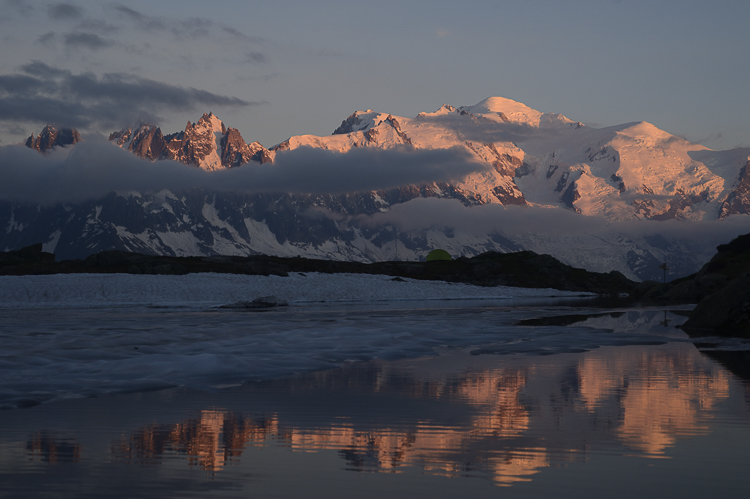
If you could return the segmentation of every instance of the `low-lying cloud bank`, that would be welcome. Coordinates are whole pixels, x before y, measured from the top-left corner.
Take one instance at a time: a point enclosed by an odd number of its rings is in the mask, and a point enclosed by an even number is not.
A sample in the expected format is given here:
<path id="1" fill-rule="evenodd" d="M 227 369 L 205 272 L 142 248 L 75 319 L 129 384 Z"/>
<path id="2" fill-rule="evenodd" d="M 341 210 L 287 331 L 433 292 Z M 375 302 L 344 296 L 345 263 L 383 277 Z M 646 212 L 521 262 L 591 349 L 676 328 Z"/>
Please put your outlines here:
<path id="1" fill-rule="evenodd" d="M 330 214 L 338 223 L 372 228 L 391 227 L 414 238 L 422 238 L 451 249 L 455 257 L 469 248 L 489 248 L 497 235 L 506 238 L 506 242 L 540 253 L 550 254 L 571 265 L 601 272 L 619 270 L 631 278 L 636 278 L 631 260 L 642 260 L 642 265 L 651 266 L 667 261 L 672 271 L 671 278 L 695 272 L 715 254 L 718 245 L 727 243 L 739 235 L 750 232 L 750 215 L 734 215 L 722 220 L 698 221 L 661 221 L 639 220 L 613 222 L 599 217 L 586 216 L 562 209 L 520 206 L 484 205 L 466 207 L 456 199 L 418 198 L 405 203 L 393 206 L 386 212 L 343 219 L 335 214 Z M 449 234 L 447 238 L 440 235 Z"/>
<path id="2" fill-rule="evenodd" d="M 278 192 L 304 194 L 338 193 L 380 190 L 406 185 L 459 180 L 471 173 L 484 170 L 487 166 L 473 161 L 468 151 L 459 147 L 438 150 L 390 149 L 355 149 L 345 154 L 313 148 L 302 148 L 278 153 L 275 162 L 259 165 L 253 163 L 230 169 L 211 172 L 170 160 L 152 162 L 144 160 L 110 143 L 101 136 L 92 136 L 72 147 L 54 150 L 46 156 L 22 146 L 0 147 L 0 198 L 7 201 L 52 204 L 59 202 L 75 202 L 101 197 L 113 191 L 156 192 L 165 189 L 175 192 L 197 188 L 225 192 Z"/>
<path id="3" fill-rule="evenodd" d="M 721 239 L 750 231 L 750 216 L 740 215 L 729 217 L 721 221 L 662 221 L 640 220 L 613 222 L 603 218 L 578 214 L 570 210 L 524 206 L 488 204 L 468 207 L 456 199 L 418 198 L 392 207 L 386 212 L 352 218 L 352 223 L 368 226 L 378 226 L 391 225 L 405 232 L 426 230 L 451 231 L 474 235 L 495 233 L 541 235 L 562 237 L 579 234 L 597 237 L 602 235 L 619 233 L 648 238 L 681 239 Z"/>

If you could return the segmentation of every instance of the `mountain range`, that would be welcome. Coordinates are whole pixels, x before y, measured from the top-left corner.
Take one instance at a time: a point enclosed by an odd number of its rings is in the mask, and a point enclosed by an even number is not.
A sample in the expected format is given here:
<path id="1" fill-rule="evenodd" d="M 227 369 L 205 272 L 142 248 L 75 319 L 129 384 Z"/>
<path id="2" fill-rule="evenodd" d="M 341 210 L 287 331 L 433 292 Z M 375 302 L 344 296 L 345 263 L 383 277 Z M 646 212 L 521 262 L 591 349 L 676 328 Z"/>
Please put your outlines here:
<path id="1" fill-rule="evenodd" d="M 462 149 L 481 168 L 457 181 L 402 185 L 391 189 L 327 194 L 292 194 L 281 192 L 218 192 L 207 189 L 149 192 L 113 192 L 98 200 L 45 205 L 0 201 L 0 223 L 5 220 L 6 231 L 0 231 L 0 247 L 11 250 L 41 241 L 60 258 L 80 258 L 109 248 L 169 255 L 264 254 L 372 261 L 388 259 L 418 259 L 435 247 L 443 247 L 455 256 L 526 249 L 551 254 L 567 263 L 596 271 L 619 270 L 632 279 L 659 278 L 659 264 L 668 260 L 674 276 L 694 272 L 710 257 L 716 244 L 729 240 L 696 240 L 695 235 L 675 228 L 675 223 L 716 222 L 737 216 L 741 227 L 750 212 L 750 149 L 715 151 L 670 134 L 645 121 L 595 129 L 556 113 L 543 113 L 510 99 L 491 97 L 473 106 L 456 107 L 444 105 L 436 111 L 409 118 L 369 110 L 353 112 L 329 136 L 297 135 L 267 149 L 257 142 L 246 143 L 238 130 L 227 126 L 212 113 L 204 114 L 195 124 L 188 122 L 183 131 L 166 135 L 153 123 L 112 132 L 109 142 L 148 161 L 173 160 L 208 171 L 273 165 L 291 151 L 323 150 L 343 154 L 359 149 L 410 151 Z M 50 125 L 36 138 L 32 136 L 26 145 L 42 152 L 81 140 L 76 130 L 57 132 Z M 550 221 L 553 231 L 517 222 L 527 215 Z M 462 213 L 456 220 L 422 220 L 417 214 L 432 213 L 439 218 L 442 212 Z M 70 137 L 57 144 L 54 137 Z M 670 231 L 684 235 L 670 237 Z"/>

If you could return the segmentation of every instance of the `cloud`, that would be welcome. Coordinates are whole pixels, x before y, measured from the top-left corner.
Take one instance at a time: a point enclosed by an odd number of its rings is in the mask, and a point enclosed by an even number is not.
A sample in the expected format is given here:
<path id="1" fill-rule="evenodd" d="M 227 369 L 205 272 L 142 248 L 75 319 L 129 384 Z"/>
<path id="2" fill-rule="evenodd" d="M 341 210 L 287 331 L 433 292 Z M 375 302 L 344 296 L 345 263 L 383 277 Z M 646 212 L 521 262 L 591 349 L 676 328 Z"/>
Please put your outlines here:
<path id="1" fill-rule="evenodd" d="M 245 41 L 256 43 L 262 43 L 266 41 L 262 37 L 252 36 L 245 34 L 234 28 L 227 26 L 222 26 L 221 29 L 226 33 L 235 38 L 241 39 Z"/>
<path id="2" fill-rule="evenodd" d="M 77 24 L 77 28 L 85 31 L 102 33 L 111 35 L 116 32 L 120 31 L 120 27 L 117 26 L 100 18 L 84 18 Z"/>
<path id="3" fill-rule="evenodd" d="M 464 148 L 434 150 L 394 149 L 386 150 L 363 148 L 344 153 L 308 148 L 278 153 L 275 162 L 261 165 L 254 164 L 213 172 L 209 172 L 173 161 L 145 161 L 109 142 L 99 135 L 90 137 L 73 147 L 56 149 L 46 156 L 20 145 L 0 147 L 0 200 L 49 204 L 59 202 L 74 202 L 101 197 L 113 191 L 157 192 L 165 188 L 174 192 L 197 188 L 226 192 L 275 192 L 320 194 L 378 190 L 413 184 L 457 180 L 473 172 L 485 169 L 486 165 L 472 162 L 471 157 Z"/>
<path id="4" fill-rule="evenodd" d="M 19 125 L 14 123 L 8 123 L 10 124 L 0 125 L 0 130 L 8 134 L 13 135 L 29 135 L 26 129 Z"/>
<path id="5" fill-rule="evenodd" d="M 434 229 L 441 231 L 458 229 L 471 234 L 487 234 L 495 232 L 503 232 L 514 233 L 531 231 L 551 235 L 561 235 L 569 233 L 573 230 L 579 230 L 585 224 L 589 230 L 599 231 L 610 223 L 604 218 L 586 217 L 568 210 L 553 208 L 535 208 L 524 206 L 506 206 L 495 204 L 489 204 L 468 208 L 456 199 L 418 198 L 408 202 L 392 206 L 388 211 L 370 216 L 361 216 L 356 219 L 358 223 L 367 226 L 379 226 L 390 225 L 409 232 Z"/>
<path id="6" fill-rule="evenodd" d="M 255 51 L 249 51 L 244 54 L 243 62 L 249 64 L 261 64 L 267 62 L 267 58 L 265 54 Z"/>
<path id="7" fill-rule="evenodd" d="M 208 106 L 245 107 L 259 104 L 234 97 L 215 94 L 204 90 L 173 85 L 125 73 L 108 73 L 99 77 L 92 73 L 75 74 L 38 61 L 21 66 L 20 73 L 0 76 L 0 121 L 55 123 L 60 126 L 66 126 L 84 129 L 111 128 L 142 120 L 158 123 L 162 112 L 182 112 Z"/>
<path id="8" fill-rule="evenodd" d="M 382 190 L 401 186 L 441 181 L 446 182 L 463 179 L 466 175 L 485 170 L 488 166 L 473 161 L 467 150 L 462 147 L 443 149 L 419 150 L 408 148 L 376 149 L 372 148 L 355 148 L 346 153 L 341 153 L 308 147 L 302 147 L 289 151 L 278 153 L 273 164 L 265 164 L 258 168 L 256 180 L 267 191 L 307 193 L 340 193 L 361 191 Z"/>
<path id="9" fill-rule="evenodd" d="M 57 37 L 56 33 L 54 32 L 48 32 L 36 38 L 38 39 L 36 40 L 43 45 L 48 46 L 52 45 L 55 41 Z"/>
<path id="10" fill-rule="evenodd" d="M 189 18 L 175 21 L 171 29 L 173 35 L 179 39 L 185 38 L 189 38 L 193 39 L 197 38 L 208 37 L 214 25 L 212 20 L 205 18 Z"/>
<path id="11" fill-rule="evenodd" d="M 116 4 L 111 7 L 119 14 L 131 21 L 138 29 L 148 32 L 169 32 L 179 39 L 208 37 L 218 32 L 229 35 L 233 38 L 252 43 L 261 43 L 265 41 L 262 37 L 248 35 L 235 28 L 218 23 L 208 18 L 194 17 L 179 19 L 166 19 L 161 17 L 149 16 L 130 7 L 120 4 Z"/>
<path id="12" fill-rule="evenodd" d="M 376 231 L 383 228 L 394 228 L 416 240 L 423 238 L 430 240 L 437 234 L 451 234 L 449 239 L 437 237 L 436 241 L 443 241 L 452 246 L 454 253 L 469 248 L 475 250 L 491 249 L 497 235 L 520 246 L 538 253 L 548 253 L 571 265 L 605 273 L 615 268 L 635 278 L 628 266 L 628 259 L 639 256 L 627 254 L 634 247 L 650 251 L 654 257 L 667 259 L 683 275 L 694 272 L 714 254 L 716 246 L 748 232 L 750 225 L 750 215 L 735 215 L 722 220 L 690 221 L 661 221 L 639 220 L 613 222 L 603 218 L 578 214 L 568 210 L 526 206 L 506 206 L 491 204 L 467 207 L 456 199 L 417 198 L 404 203 L 391 206 L 387 212 L 343 218 L 337 214 L 328 215 L 341 225 L 366 228 Z"/>
<path id="13" fill-rule="evenodd" d="M 83 13 L 82 9 L 72 4 L 66 3 L 57 3 L 49 5 L 47 10 L 49 17 L 56 20 L 60 19 L 73 20 L 83 18 Z"/>
<path id="14" fill-rule="evenodd" d="M 69 48 L 83 48 L 93 50 L 99 50 L 116 44 L 113 40 L 105 38 L 93 33 L 81 32 L 66 33 L 63 38 L 65 46 Z"/>
<path id="15" fill-rule="evenodd" d="M 4 0 L 4 4 L 9 7 L 23 14 L 27 14 L 34 11 L 34 7 L 25 1 L 23 0 Z"/>
<path id="16" fill-rule="evenodd" d="M 121 5 L 114 5 L 113 8 L 118 12 L 135 23 L 137 27 L 145 31 L 154 31 L 166 29 L 166 23 L 162 19 L 147 16 L 129 7 Z"/>

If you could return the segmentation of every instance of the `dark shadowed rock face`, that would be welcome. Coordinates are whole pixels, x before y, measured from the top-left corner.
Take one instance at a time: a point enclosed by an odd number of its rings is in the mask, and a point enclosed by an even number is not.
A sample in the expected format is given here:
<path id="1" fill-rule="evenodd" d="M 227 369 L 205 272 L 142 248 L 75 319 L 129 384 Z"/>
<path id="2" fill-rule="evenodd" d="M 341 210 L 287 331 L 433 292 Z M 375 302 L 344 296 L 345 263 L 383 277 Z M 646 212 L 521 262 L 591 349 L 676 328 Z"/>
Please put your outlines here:
<path id="1" fill-rule="evenodd" d="M 717 247 L 717 254 L 695 274 L 666 284 L 651 282 L 643 282 L 635 292 L 647 302 L 687 303 L 697 303 L 696 308 L 691 312 L 688 320 L 680 327 L 692 336 L 721 335 L 750 337 L 750 233 L 736 238 L 729 243 Z"/>
<path id="2" fill-rule="evenodd" d="M 114 142 L 121 147 L 126 145 L 127 149 L 142 158 L 153 160 L 161 158 L 166 148 L 166 142 L 159 127 L 147 124 L 143 124 L 133 132 L 129 129 L 124 129 L 120 131 L 110 134 L 109 140 Z"/>
<path id="3" fill-rule="evenodd" d="M 339 134 L 348 134 L 357 131 L 363 130 L 365 127 L 362 126 L 363 120 L 355 113 L 351 115 L 346 119 L 342 121 L 341 125 L 333 132 L 334 135 Z"/>
<path id="4" fill-rule="evenodd" d="M 565 191 L 560 198 L 561 202 L 562 202 L 569 208 L 580 214 L 580 209 L 573 204 L 582 197 L 576 188 L 576 182 L 571 182 Z"/>
<path id="5" fill-rule="evenodd" d="M 54 147 L 72 145 L 82 140 L 80 134 L 76 129 L 68 128 L 57 130 L 54 125 L 48 124 L 37 137 L 32 134 L 27 140 L 25 145 L 40 152 L 45 152 Z"/>
<path id="6" fill-rule="evenodd" d="M 696 333 L 713 334 L 717 332 L 734 336 L 741 336 L 750 337 L 750 272 L 746 272 L 731 281 L 727 285 L 700 301 L 696 307 L 691 313 L 690 317 L 682 327 L 690 333 Z"/>
<path id="7" fill-rule="evenodd" d="M 0 253 L 0 269 L 11 267 L 20 269 L 38 264 L 49 264 L 55 262 L 55 255 L 47 252 L 43 252 L 43 244 L 38 243 L 33 245 L 22 248 L 16 251 L 4 252 Z"/>
<path id="8" fill-rule="evenodd" d="M 750 160 L 746 165 L 741 168 L 738 179 L 737 186 L 729 195 L 720 208 L 719 218 L 723 219 L 732 214 L 737 214 L 750 213 Z"/>
<path id="9" fill-rule="evenodd" d="M 222 165 L 226 167 L 231 167 L 240 166 L 252 162 L 263 164 L 273 161 L 270 151 L 257 142 L 246 144 L 238 130 L 230 127 L 226 131 L 220 140 L 220 154 Z"/>

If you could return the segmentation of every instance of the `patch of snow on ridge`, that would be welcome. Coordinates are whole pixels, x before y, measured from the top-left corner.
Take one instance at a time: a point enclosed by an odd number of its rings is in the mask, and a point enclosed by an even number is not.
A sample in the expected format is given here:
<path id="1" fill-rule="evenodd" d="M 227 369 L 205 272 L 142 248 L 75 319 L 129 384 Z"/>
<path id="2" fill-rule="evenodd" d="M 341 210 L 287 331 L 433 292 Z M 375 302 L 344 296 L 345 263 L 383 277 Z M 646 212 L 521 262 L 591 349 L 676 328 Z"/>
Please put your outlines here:
<path id="1" fill-rule="evenodd" d="M 49 241 L 43 244 L 42 251 L 50 253 L 54 253 L 56 247 L 62 234 L 62 232 L 58 229 L 51 235 Z"/>
<path id="2" fill-rule="evenodd" d="M 203 169 L 210 171 L 223 169 L 224 167 L 221 162 L 221 158 L 219 153 L 220 149 L 220 142 L 223 135 L 224 126 L 223 122 L 210 112 L 208 115 L 204 115 L 194 126 L 198 134 L 212 136 L 214 140 L 209 143 L 210 148 L 210 152 L 201 160 L 199 166 Z"/>
<path id="3" fill-rule="evenodd" d="M 250 300 L 260 296 L 275 295 L 292 303 L 331 301 L 347 301 L 360 302 L 390 300 L 475 299 L 545 296 L 578 296 L 582 294 L 557 290 L 502 287 L 483 287 L 437 281 L 424 281 L 407 279 L 403 282 L 393 281 L 391 275 L 292 273 L 289 277 L 202 273 L 179 276 L 115 274 L 60 274 L 45 276 L 0 276 L 0 308 L 15 307 L 81 307 L 115 305 L 174 305 L 209 306 Z"/>

